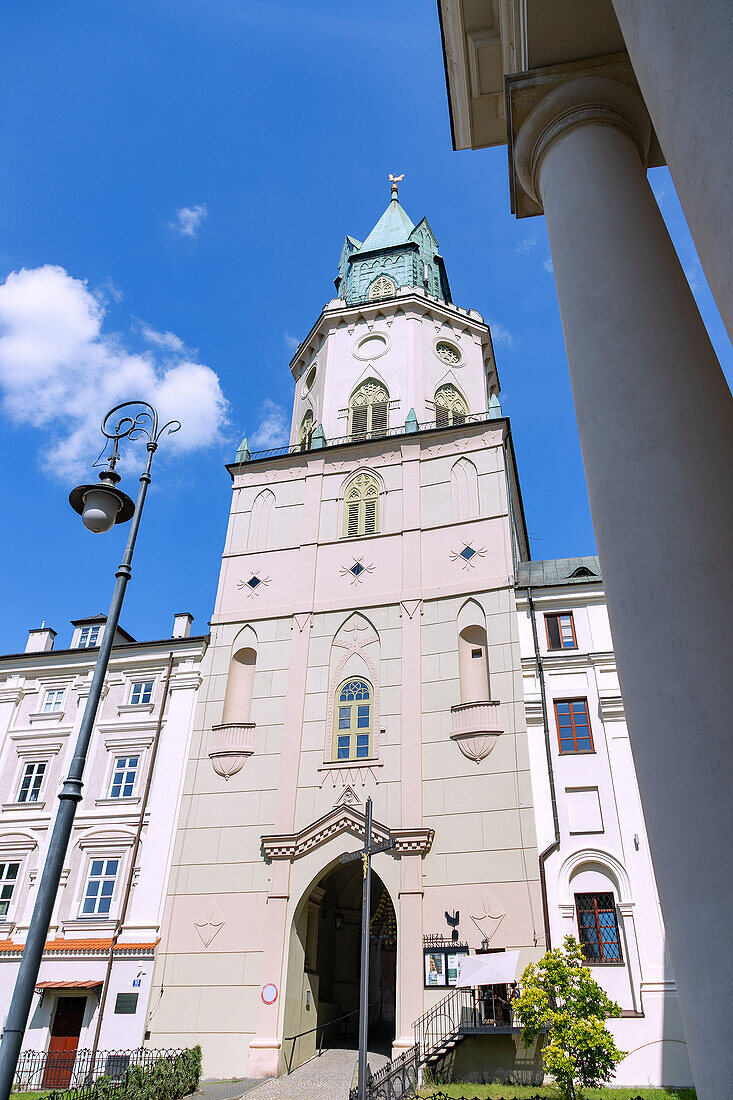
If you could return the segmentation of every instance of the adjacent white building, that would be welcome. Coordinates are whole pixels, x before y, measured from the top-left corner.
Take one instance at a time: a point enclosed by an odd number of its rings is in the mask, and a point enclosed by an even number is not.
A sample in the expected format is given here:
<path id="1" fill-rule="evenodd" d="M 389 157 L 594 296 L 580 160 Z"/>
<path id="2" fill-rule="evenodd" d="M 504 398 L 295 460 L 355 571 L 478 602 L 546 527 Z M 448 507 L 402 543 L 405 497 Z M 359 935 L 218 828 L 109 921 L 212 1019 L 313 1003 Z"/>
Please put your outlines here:
<path id="1" fill-rule="evenodd" d="M 622 1008 L 622 1018 L 608 1022 L 620 1048 L 628 1052 L 615 1077 L 614 1084 L 664 1083 L 682 1085 L 691 1081 L 689 1060 L 650 853 L 617 672 L 599 562 L 597 556 L 519 563 L 517 574 L 517 609 L 530 759 L 547 943 L 557 948 L 568 934 L 580 941 L 595 978 Z"/>
<path id="2" fill-rule="evenodd" d="M 171 638 L 139 643 L 120 627 L 117 631 L 84 777 L 84 786 L 48 938 L 23 1049 L 68 1053 L 97 1044 L 100 1050 L 137 1048 L 143 1043 L 155 950 L 160 938 L 165 889 L 200 676 L 199 668 L 208 638 L 191 636 L 191 615 L 176 615 Z M 74 621 L 69 648 L 54 648 L 55 632 L 46 626 L 30 631 L 25 652 L 0 657 L 0 1015 L 5 1016 L 26 937 L 57 805 L 57 796 L 74 749 L 106 620 L 99 615 Z M 63 1085 L 74 1061 L 66 1057 L 67 1069 L 48 1078 L 48 1085 Z M 100 1000 L 108 969 L 109 979 L 102 1024 L 98 1034 Z"/>

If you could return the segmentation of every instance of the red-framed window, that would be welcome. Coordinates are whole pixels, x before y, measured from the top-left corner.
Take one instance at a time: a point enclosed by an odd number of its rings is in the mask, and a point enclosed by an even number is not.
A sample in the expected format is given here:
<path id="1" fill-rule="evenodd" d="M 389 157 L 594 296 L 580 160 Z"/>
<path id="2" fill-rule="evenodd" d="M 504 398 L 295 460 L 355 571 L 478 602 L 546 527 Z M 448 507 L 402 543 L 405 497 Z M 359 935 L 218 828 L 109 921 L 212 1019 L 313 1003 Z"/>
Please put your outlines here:
<path id="1" fill-rule="evenodd" d="M 577 642 L 572 612 L 545 614 L 545 622 L 547 638 L 548 650 L 554 650 L 577 649 Z"/>
<path id="2" fill-rule="evenodd" d="M 619 963 L 623 961 L 614 897 L 612 893 L 576 894 L 575 899 L 580 944 L 587 961 L 592 964 Z"/>
<path id="3" fill-rule="evenodd" d="M 587 699 L 571 699 L 569 700 L 557 700 L 554 704 L 558 735 L 560 753 L 594 752 Z"/>

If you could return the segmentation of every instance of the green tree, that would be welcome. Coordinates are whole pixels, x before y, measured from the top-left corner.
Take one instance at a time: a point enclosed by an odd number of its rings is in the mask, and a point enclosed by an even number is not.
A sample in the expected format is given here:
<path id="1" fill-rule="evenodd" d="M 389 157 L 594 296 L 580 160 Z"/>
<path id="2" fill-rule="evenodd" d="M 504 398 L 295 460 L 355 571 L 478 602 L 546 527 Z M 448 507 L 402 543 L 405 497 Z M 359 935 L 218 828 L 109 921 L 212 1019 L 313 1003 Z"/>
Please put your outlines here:
<path id="1" fill-rule="evenodd" d="M 607 1018 L 621 1016 L 621 1009 L 593 979 L 578 942 L 571 936 L 566 936 L 563 947 L 548 952 L 535 964 L 528 965 L 522 975 L 520 985 L 521 992 L 513 1007 L 523 1029 L 522 1036 L 525 1046 L 529 1046 L 542 1034 L 547 1033 L 542 1050 L 544 1069 L 554 1079 L 564 1100 L 576 1100 L 576 1086 L 596 1087 L 611 1079 L 617 1065 L 626 1055 L 617 1048 L 604 1022 Z"/>

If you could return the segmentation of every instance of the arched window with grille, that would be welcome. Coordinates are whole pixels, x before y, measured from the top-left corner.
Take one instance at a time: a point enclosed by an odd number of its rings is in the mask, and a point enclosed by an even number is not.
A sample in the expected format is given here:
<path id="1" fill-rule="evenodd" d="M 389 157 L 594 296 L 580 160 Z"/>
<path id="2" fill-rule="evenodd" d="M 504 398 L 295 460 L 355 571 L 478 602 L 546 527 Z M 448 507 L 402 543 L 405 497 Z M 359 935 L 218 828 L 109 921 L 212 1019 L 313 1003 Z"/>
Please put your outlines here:
<path id="1" fill-rule="evenodd" d="M 373 693 L 372 685 L 366 680 L 361 678 L 353 678 L 343 682 L 337 690 L 334 711 L 334 760 L 352 760 L 372 757 L 372 727 Z"/>
<path id="2" fill-rule="evenodd" d="M 347 487 L 344 498 L 343 537 L 355 537 L 374 534 L 379 531 L 379 484 L 375 477 L 363 471 Z"/>
<path id="3" fill-rule="evenodd" d="M 353 393 L 349 403 L 349 436 L 353 439 L 378 437 L 387 433 L 389 426 L 389 394 L 385 386 L 375 379 L 367 379 Z"/>
<path id="4" fill-rule="evenodd" d="M 381 275 L 369 286 L 368 295 L 369 300 L 378 300 L 394 296 L 396 292 L 396 285 L 388 276 Z"/>
<path id="5" fill-rule="evenodd" d="M 307 450 L 311 448 L 312 439 L 314 427 L 314 418 L 312 410 L 308 408 L 302 420 L 299 431 L 298 444 L 301 450 Z"/>
<path id="6" fill-rule="evenodd" d="M 436 425 L 440 427 L 463 423 L 468 415 L 468 408 L 464 399 L 456 387 L 449 382 L 436 390 L 434 399 L 436 419 Z"/>

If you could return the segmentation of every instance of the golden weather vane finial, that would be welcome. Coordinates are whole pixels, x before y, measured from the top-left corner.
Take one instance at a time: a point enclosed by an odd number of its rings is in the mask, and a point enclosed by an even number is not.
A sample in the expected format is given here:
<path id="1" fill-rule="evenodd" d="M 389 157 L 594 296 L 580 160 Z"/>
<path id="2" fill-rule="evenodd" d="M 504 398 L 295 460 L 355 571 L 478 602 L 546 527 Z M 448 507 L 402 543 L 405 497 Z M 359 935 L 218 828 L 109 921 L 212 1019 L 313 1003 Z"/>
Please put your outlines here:
<path id="1" fill-rule="evenodd" d="M 404 173 L 398 176 L 391 173 L 389 173 L 389 180 L 391 184 L 391 191 L 392 197 L 396 198 L 398 194 L 399 183 L 404 179 Z"/>

